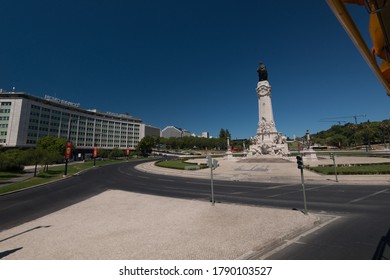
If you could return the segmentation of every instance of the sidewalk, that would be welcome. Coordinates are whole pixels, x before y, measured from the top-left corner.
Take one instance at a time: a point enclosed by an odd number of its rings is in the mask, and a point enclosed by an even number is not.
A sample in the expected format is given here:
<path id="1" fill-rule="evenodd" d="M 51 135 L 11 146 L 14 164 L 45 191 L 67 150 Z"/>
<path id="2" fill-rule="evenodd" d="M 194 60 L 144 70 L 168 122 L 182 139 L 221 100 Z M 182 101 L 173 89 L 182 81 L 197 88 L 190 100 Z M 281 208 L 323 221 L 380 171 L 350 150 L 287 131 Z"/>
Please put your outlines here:
<path id="1" fill-rule="evenodd" d="M 19 260 L 24 259 L 28 260 L 87 259 L 123 259 L 131 260 L 186 259 L 192 260 L 213 259 L 249 259 L 261 255 L 263 251 L 310 229 L 319 224 L 320 218 L 313 214 L 305 215 L 299 211 L 228 204 L 217 204 L 213 206 L 207 202 L 162 197 L 112 190 L 51 214 L 5 231 L 0 232 L 0 258 Z"/>
<path id="2" fill-rule="evenodd" d="M 13 183 L 20 182 L 33 177 L 34 175 L 35 166 L 34 165 L 24 166 L 24 173 L 17 177 L 12 178 L 8 180 L 0 182 L 0 188 L 8 185 Z M 49 168 L 57 166 L 64 166 L 65 164 L 63 163 L 61 164 L 55 164 L 49 165 Z M 43 165 L 38 165 L 37 170 L 37 175 L 42 169 L 43 171 Z M 80 161 L 76 161 L 78 162 L 72 162 L 68 164 L 76 164 L 83 163 Z"/>

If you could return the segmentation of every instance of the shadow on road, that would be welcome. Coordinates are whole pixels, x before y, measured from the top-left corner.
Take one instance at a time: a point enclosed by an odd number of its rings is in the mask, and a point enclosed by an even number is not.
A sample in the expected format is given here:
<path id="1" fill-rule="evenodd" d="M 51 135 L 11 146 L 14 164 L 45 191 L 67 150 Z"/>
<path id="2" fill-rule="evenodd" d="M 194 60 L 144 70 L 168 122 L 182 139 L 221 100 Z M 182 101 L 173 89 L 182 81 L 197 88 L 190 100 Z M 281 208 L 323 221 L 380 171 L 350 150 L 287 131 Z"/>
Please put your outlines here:
<path id="1" fill-rule="evenodd" d="M 375 253 L 372 259 L 375 260 L 389 260 L 390 258 L 390 227 L 389 230 L 386 236 L 382 236 L 382 237 L 380 240 Z"/>

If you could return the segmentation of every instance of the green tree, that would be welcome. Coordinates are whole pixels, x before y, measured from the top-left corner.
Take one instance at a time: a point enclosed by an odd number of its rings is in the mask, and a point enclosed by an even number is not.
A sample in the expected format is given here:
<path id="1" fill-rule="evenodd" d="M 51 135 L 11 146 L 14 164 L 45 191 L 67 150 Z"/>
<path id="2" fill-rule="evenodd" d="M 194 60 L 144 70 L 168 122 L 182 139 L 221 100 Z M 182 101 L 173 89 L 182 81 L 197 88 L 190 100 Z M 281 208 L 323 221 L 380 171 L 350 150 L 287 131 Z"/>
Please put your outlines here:
<path id="1" fill-rule="evenodd" d="M 226 133 L 225 129 L 222 128 L 220 129 L 219 138 L 224 139 L 226 138 Z"/>
<path id="2" fill-rule="evenodd" d="M 109 158 L 110 152 L 109 150 L 105 149 L 100 149 L 99 152 L 99 157 L 104 158 Z"/>
<path id="3" fill-rule="evenodd" d="M 219 138 L 224 139 L 228 138 L 228 136 L 231 140 L 231 135 L 228 129 L 224 129 L 222 128 L 220 129 Z"/>
<path id="4" fill-rule="evenodd" d="M 63 138 L 59 138 L 54 136 L 47 136 L 38 139 L 36 146 L 37 149 L 42 149 L 46 151 L 53 152 L 57 153 L 58 154 L 64 155 L 65 151 L 65 148 L 67 140 Z"/>
<path id="5" fill-rule="evenodd" d="M 366 145 L 366 149 L 367 151 L 371 149 L 371 144 L 374 137 L 374 130 L 371 126 L 369 122 L 362 124 L 358 132 L 357 133 L 357 137 L 363 140 L 363 144 Z"/>
<path id="6" fill-rule="evenodd" d="M 152 152 L 153 147 L 155 147 L 155 139 L 151 136 L 145 136 L 145 137 L 141 139 L 136 148 L 138 154 L 143 155 L 141 156 L 146 156 Z"/>
<path id="7" fill-rule="evenodd" d="M 33 148 L 35 149 L 30 149 L 26 151 L 26 158 L 29 164 L 33 164 L 35 166 L 34 169 L 34 177 L 36 177 L 37 173 L 37 168 L 38 164 L 42 164 L 45 158 L 45 153 L 46 153 L 43 149 L 39 148 Z"/>
<path id="8" fill-rule="evenodd" d="M 383 138 L 384 147 L 387 148 L 387 143 L 386 141 L 390 142 L 390 120 L 384 120 L 380 125 L 380 127 Z"/>
<path id="9" fill-rule="evenodd" d="M 109 154 L 109 158 L 114 159 L 116 159 L 124 156 L 125 155 L 123 150 L 121 150 L 117 148 L 113 149 Z"/>
<path id="10" fill-rule="evenodd" d="M 48 136 L 40 138 L 37 142 L 36 147 L 36 148 L 44 151 L 43 162 L 45 165 L 44 171 L 48 171 L 48 165 L 57 162 L 61 162 L 63 161 L 66 145 L 67 140 L 63 138 L 58 138 L 54 136 Z"/>
<path id="11" fill-rule="evenodd" d="M 0 170 L 7 171 L 22 171 L 24 168 L 24 164 L 27 162 L 26 157 L 26 153 L 24 150 L 16 149 L 9 149 L 0 153 Z"/>

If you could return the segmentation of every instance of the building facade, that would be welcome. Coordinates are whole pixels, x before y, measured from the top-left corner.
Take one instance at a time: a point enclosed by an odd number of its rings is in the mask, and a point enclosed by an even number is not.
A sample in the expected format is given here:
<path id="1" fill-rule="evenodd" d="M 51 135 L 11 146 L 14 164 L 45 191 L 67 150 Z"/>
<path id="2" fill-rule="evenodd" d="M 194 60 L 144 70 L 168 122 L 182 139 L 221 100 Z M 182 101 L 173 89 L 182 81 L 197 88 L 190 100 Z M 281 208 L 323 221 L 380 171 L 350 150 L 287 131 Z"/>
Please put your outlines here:
<path id="1" fill-rule="evenodd" d="M 161 131 L 161 129 L 160 128 L 149 125 L 145 125 L 145 136 L 147 136 L 160 137 Z"/>
<path id="2" fill-rule="evenodd" d="M 79 108 L 79 104 L 74 103 L 47 96 L 44 98 L 40 98 L 21 92 L 2 92 L 0 95 L 0 145 L 10 147 L 34 147 L 39 138 L 47 136 L 54 136 L 68 139 L 80 149 L 91 149 L 96 145 L 102 149 L 111 149 L 115 148 L 124 149 L 134 149 L 142 138 L 145 136 L 145 125 L 142 120 L 125 114 L 106 113 L 95 110 L 87 110 Z"/>
<path id="3" fill-rule="evenodd" d="M 183 130 L 180 128 L 173 126 L 166 126 L 161 132 L 161 137 L 166 138 L 172 138 L 170 137 L 178 138 L 187 137 L 191 136 L 191 133 L 187 130 Z"/>

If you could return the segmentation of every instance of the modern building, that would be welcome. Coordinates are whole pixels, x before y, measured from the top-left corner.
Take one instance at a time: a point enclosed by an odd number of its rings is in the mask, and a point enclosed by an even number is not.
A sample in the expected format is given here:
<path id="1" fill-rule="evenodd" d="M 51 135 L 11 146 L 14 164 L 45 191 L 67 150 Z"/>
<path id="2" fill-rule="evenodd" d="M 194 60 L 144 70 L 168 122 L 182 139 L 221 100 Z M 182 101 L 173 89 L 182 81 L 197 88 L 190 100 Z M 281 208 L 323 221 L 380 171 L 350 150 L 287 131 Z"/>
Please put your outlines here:
<path id="1" fill-rule="evenodd" d="M 187 130 L 183 130 L 180 128 L 173 126 L 166 126 L 161 132 L 161 137 L 165 138 L 169 138 L 173 137 L 176 138 L 187 137 L 191 136 L 191 133 Z"/>
<path id="2" fill-rule="evenodd" d="M 50 135 L 68 139 L 79 149 L 91 149 L 96 145 L 102 149 L 111 149 L 115 148 L 124 149 L 134 149 L 142 138 L 144 137 L 146 132 L 145 125 L 142 120 L 125 114 L 119 114 L 81 109 L 79 104 L 70 102 L 53 97 L 47 96 L 44 98 L 39 98 L 23 92 L 0 92 L 0 145 L 10 147 L 34 147 L 38 139 Z M 157 128 L 152 130 L 154 134 Z"/>
<path id="3" fill-rule="evenodd" d="M 151 136 L 160 137 L 161 131 L 161 129 L 160 128 L 149 125 L 145 125 L 145 136 Z"/>

